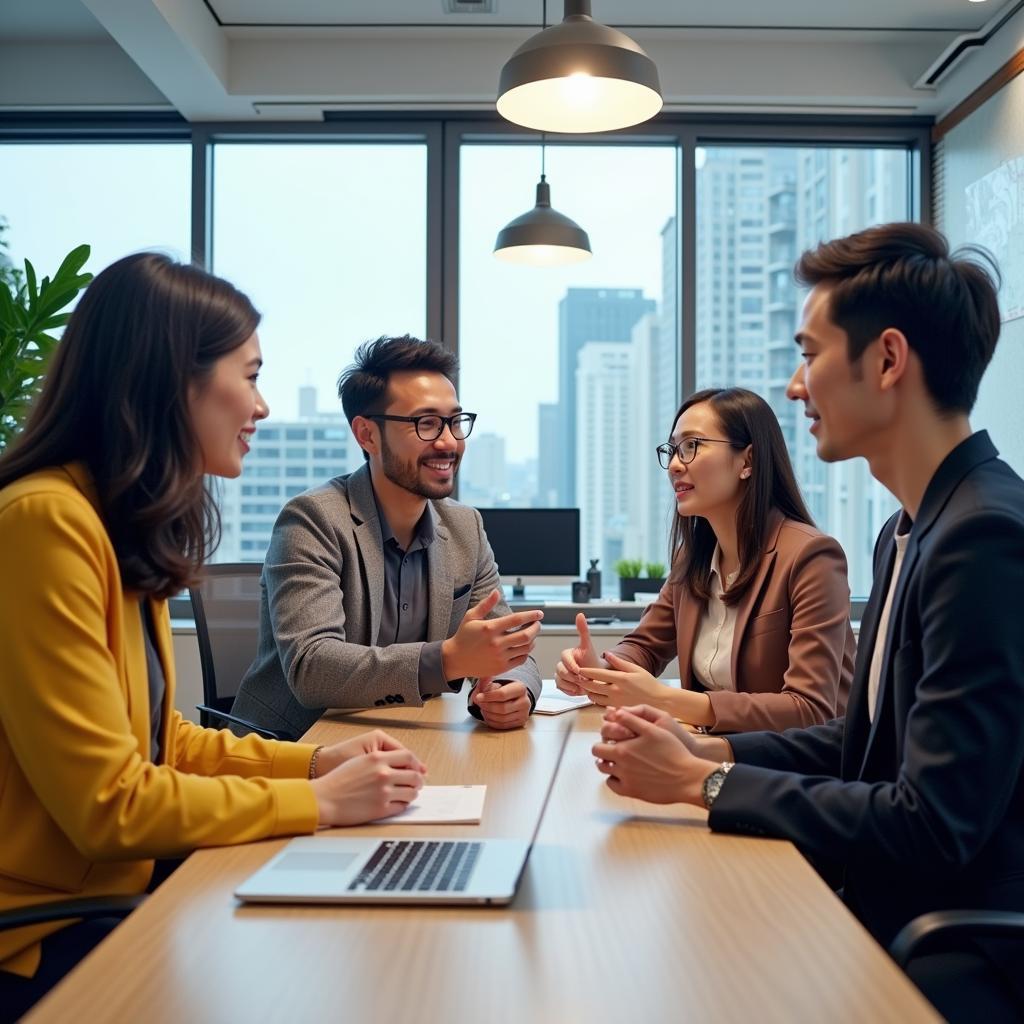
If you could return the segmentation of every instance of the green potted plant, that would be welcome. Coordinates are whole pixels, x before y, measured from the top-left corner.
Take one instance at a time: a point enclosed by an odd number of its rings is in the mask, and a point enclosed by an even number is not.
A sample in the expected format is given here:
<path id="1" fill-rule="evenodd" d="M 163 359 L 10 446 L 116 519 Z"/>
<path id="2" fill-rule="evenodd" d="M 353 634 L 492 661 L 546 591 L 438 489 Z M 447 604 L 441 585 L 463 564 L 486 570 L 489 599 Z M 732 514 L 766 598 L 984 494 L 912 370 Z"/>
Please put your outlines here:
<path id="1" fill-rule="evenodd" d="M 636 593 L 657 593 L 665 584 L 666 566 L 662 563 L 646 563 L 642 560 L 622 559 L 615 563 L 615 570 L 619 577 L 619 593 L 621 601 L 634 601 Z"/>
<path id="2" fill-rule="evenodd" d="M 1 250 L 0 259 L 0 452 L 6 447 L 21 428 L 29 406 L 40 390 L 47 366 L 59 339 L 52 333 L 66 324 L 71 313 L 61 312 L 72 302 L 93 276 L 80 271 L 91 254 L 89 245 L 80 245 L 67 255 L 54 275 L 38 281 L 34 266 L 26 259 L 23 271 L 13 268 Z M 0 236 L 7 225 L 0 221 Z M 0 250 L 7 247 L 0 237 Z"/>
<path id="3" fill-rule="evenodd" d="M 645 573 L 650 591 L 660 590 L 664 585 L 666 581 L 666 564 L 658 562 L 650 562 L 645 564 Z"/>
<path id="4" fill-rule="evenodd" d="M 636 592 L 642 588 L 638 586 L 644 565 L 643 560 L 621 559 L 616 562 L 614 567 L 619 579 L 619 596 L 621 601 L 632 601 Z"/>

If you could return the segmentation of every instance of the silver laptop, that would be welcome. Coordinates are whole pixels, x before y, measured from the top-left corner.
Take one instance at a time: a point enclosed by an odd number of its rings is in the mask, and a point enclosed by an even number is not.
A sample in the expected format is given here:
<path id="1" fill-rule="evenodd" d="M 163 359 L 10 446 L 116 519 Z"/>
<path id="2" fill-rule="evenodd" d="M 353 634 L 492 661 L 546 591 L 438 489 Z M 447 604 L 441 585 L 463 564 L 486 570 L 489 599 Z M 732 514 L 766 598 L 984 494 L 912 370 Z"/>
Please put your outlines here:
<path id="1" fill-rule="evenodd" d="M 512 900 L 542 821 L 569 736 L 567 729 L 530 839 L 471 838 L 466 834 L 454 837 L 394 838 L 301 837 L 294 840 L 235 890 L 235 896 L 244 902 L 287 903 L 508 904 Z"/>

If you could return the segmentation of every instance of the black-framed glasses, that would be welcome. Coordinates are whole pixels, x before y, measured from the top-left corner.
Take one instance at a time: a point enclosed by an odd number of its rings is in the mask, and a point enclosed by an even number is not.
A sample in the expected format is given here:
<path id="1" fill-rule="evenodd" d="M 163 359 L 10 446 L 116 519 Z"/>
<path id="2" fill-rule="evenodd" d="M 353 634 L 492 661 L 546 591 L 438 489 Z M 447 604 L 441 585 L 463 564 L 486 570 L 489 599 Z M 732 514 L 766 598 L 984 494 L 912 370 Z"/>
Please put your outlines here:
<path id="1" fill-rule="evenodd" d="M 683 464 L 688 464 L 693 461 L 701 444 L 712 443 L 724 443 L 741 450 L 745 445 L 722 439 L 715 439 L 692 436 L 687 436 L 678 445 L 668 442 L 658 446 L 656 450 L 659 462 L 662 468 L 667 470 L 676 455 Z"/>
<path id="2" fill-rule="evenodd" d="M 417 436 L 424 441 L 433 441 L 439 438 L 446 425 L 456 440 L 465 440 L 471 433 L 478 414 L 465 412 L 460 412 L 447 417 L 434 414 L 425 414 L 417 416 L 402 416 L 382 414 L 369 414 L 365 418 L 381 421 L 407 422 L 413 424 Z"/>

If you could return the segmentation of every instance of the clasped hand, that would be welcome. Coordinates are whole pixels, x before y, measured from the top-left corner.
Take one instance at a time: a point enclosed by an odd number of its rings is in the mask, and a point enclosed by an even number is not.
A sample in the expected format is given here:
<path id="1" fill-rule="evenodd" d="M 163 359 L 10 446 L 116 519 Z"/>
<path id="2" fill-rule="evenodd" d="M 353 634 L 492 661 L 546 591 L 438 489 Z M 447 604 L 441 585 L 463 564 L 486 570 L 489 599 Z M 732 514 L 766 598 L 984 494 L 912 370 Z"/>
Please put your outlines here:
<path id="1" fill-rule="evenodd" d="M 598 770 L 607 777 L 607 785 L 616 794 L 662 804 L 684 802 L 702 806 L 701 788 L 705 779 L 717 765 L 701 756 L 710 752 L 701 748 L 708 745 L 702 738 L 692 734 L 666 713 L 645 705 L 611 709 L 605 713 L 600 742 L 592 747 Z"/>
<path id="2" fill-rule="evenodd" d="M 530 715 L 531 703 L 527 688 L 524 683 L 514 680 L 499 681 L 491 677 L 482 677 L 477 682 L 470 696 L 470 701 L 478 707 L 484 722 L 492 728 L 502 730 L 518 728 L 525 724 Z"/>

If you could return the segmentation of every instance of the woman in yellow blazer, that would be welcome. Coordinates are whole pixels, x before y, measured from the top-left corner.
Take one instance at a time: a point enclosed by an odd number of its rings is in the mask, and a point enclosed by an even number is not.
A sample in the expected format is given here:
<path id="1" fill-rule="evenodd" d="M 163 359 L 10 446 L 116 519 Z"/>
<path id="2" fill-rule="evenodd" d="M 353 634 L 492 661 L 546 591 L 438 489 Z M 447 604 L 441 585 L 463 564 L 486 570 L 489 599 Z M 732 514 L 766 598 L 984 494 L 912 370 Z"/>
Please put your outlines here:
<path id="1" fill-rule="evenodd" d="M 256 328 L 260 317 L 245 296 L 220 279 L 152 253 L 123 258 L 96 277 L 73 314 L 25 431 L 0 461 L 0 911 L 79 896 L 141 893 L 148 887 L 156 858 L 177 857 L 196 847 L 236 843 L 370 820 L 404 809 L 422 785 L 423 765 L 407 750 L 380 731 L 331 747 L 274 742 L 196 727 L 174 710 L 174 669 L 166 598 L 195 580 L 217 537 L 218 515 L 202 475 L 239 476 L 251 433 L 269 412 L 255 384 L 261 360 Z M 98 940 L 95 924 L 62 922 L 0 932 L 0 1007 L 17 1016 Z"/>
<path id="2" fill-rule="evenodd" d="M 754 392 L 733 388 L 704 390 L 690 397 L 678 411 L 668 443 L 657 450 L 673 489 L 677 511 L 672 536 L 673 566 L 668 582 L 635 629 L 601 659 L 597 656 L 583 615 L 578 616 L 579 646 L 564 651 L 555 672 L 559 687 L 569 693 L 585 693 L 602 706 L 653 705 L 698 728 L 717 731 L 778 730 L 824 722 L 844 712 L 852 671 L 854 651 L 845 556 L 837 541 L 816 530 L 800 496 L 777 419 L 768 404 Z M 655 678 L 675 656 L 679 661 L 682 689 L 666 687 Z"/>

